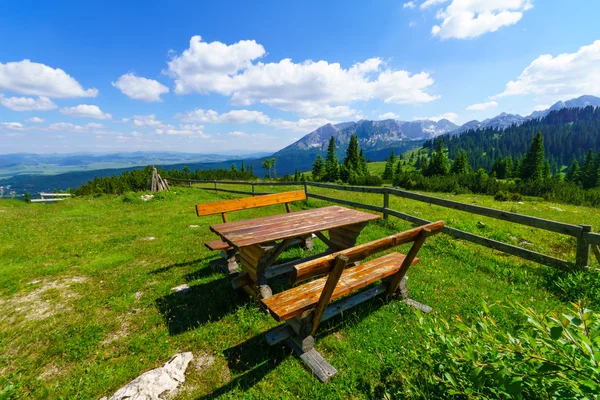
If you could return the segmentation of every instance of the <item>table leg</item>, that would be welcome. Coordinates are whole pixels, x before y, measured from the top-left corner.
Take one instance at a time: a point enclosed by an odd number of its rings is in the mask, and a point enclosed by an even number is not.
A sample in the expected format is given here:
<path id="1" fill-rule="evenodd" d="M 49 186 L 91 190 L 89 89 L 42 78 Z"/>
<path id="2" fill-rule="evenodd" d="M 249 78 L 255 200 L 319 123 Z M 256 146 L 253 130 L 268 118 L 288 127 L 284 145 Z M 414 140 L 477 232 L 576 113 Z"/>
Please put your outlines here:
<path id="1" fill-rule="evenodd" d="M 360 224 L 349 225 L 329 230 L 329 244 L 330 250 L 334 251 L 338 251 L 346 249 L 355 246 L 357 239 L 361 232 L 368 223 L 358 223 Z"/>

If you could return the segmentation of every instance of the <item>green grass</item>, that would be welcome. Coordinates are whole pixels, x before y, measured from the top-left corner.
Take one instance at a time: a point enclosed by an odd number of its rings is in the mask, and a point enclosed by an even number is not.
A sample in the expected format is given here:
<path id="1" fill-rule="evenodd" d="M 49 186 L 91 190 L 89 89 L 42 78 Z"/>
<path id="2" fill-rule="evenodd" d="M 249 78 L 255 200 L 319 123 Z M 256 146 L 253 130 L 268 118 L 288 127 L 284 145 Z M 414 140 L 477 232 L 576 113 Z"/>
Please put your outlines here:
<path id="1" fill-rule="evenodd" d="M 98 398 L 111 393 L 140 374 L 162 364 L 179 351 L 192 351 L 196 357 L 208 354 L 215 357 L 215 363 L 203 370 L 191 364 L 179 398 L 379 398 L 389 382 L 402 381 L 410 372 L 413 361 L 407 349 L 424 340 L 415 312 L 398 301 L 387 302 L 377 299 L 324 324 L 317 334 L 316 348 L 340 373 L 327 386 L 310 376 L 300 360 L 282 346 L 268 347 L 263 334 L 278 323 L 246 299 L 235 298 L 227 278 L 207 264 L 218 256 L 204 248 L 203 242 L 214 239 L 207 226 L 220 222 L 220 216 L 196 218 L 194 204 L 242 196 L 176 187 L 176 192 L 144 203 L 137 194 L 117 197 L 77 198 L 54 204 L 28 204 L 10 200 L 0 201 L 0 388 L 0 398 Z M 555 283 L 561 274 L 553 269 L 528 262 L 440 234 L 427 241 L 420 254 L 421 263 L 409 271 L 409 291 L 412 298 L 434 307 L 434 312 L 447 318 L 457 315 L 469 321 L 476 316 L 482 301 L 519 301 L 543 311 L 560 309 L 566 305 Z M 444 219 L 449 225 L 514 244 L 526 241 L 525 247 L 567 259 L 574 258 L 574 241 L 569 237 L 393 197 L 390 207 L 431 220 Z M 439 196 L 572 223 L 587 223 L 600 228 L 600 216 L 586 208 L 551 204 L 529 198 L 522 204 L 498 203 L 483 196 Z M 412 227 L 409 223 L 393 219 L 370 224 L 359 237 L 361 243 Z M 380 196 L 310 188 L 311 191 L 381 205 Z M 231 221 L 283 212 L 281 206 L 231 213 Z M 325 202 L 311 201 L 293 204 L 293 210 L 324 206 Z M 300 257 L 303 252 L 295 248 L 283 254 L 282 260 Z M 187 282 L 191 289 L 186 293 L 175 293 L 170 289 Z M 509 315 L 499 316 L 508 330 L 515 323 Z M 324 244 L 316 240 L 315 253 L 324 249 Z M 286 187 L 263 188 L 267 191 L 290 190 Z"/>

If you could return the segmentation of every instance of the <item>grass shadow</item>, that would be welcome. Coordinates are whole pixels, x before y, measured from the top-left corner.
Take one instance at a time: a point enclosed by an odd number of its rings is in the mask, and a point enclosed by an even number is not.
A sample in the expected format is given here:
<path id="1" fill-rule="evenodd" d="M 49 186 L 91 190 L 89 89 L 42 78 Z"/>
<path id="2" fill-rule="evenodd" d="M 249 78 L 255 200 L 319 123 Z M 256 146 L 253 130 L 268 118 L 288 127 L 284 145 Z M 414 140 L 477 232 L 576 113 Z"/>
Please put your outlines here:
<path id="1" fill-rule="evenodd" d="M 157 307 L 171 335 L 177 335 L 196 328 L 209 322 L 218 320 L 229 313 L 236 307 L 235 300 L 228 277 L 224 277 L 203 284 L 191 286 L 189 289 L 169 294 L 156 300 Z"/>
<path id="2" fill-rule="evenodd" d="M 227 361 L 229 369 L 234 373 L 239 375 L 225 385 L 217 389 L 211 393 L 197 398 L 200 399 L 213 399 L 234 391 L 245 392 L 263 379 L 269 372 L 273 370 L 284 360 L 291 354 L 291 351 L 282 346 L 269 346 L 265 339 L 264 334 L 260 334 L 236 346 L 224 350 L 223 353 Z"/>
<path id="3" fill-rule="evenodd" d="M 150 274 L 158 274 L 169 271 L 170 270 L 174 268 L 178 268 L 197 265 L 197 266 L 201 266 L 201 265 L 210 261 L 209 258 L 205 257 L 203 258 L 199 258 L 195 260 L 188 261 L 179 263 L 176 263 L 156 269 L 152 271 L 150 271 Z"/>

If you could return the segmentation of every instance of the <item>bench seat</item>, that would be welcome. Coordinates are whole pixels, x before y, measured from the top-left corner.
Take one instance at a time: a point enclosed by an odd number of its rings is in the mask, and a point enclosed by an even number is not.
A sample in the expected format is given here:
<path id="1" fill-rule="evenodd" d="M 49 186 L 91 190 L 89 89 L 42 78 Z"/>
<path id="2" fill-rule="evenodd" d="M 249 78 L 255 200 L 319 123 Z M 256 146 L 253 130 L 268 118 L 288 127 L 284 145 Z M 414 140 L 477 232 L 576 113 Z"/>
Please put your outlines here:
<path id="1" fill-rule="evenodd" d="M 372 283 L 395 274 L 399 270 L 406 255 L 395 252 L 350 268 L 345 269 L 340 278 L 331 297 L 331 301 L 364 287 Z M 323 277 L 261 300 L 274 318 L 278 321 L 286 321 L 316 307 L 328 277 Z M 416 257 L 410 265 L 416 264 L 420 260 Z"/>
<path id="2" fill-rule="evenodd" d="M 223 241 L 219 239 L 215 240 L 203 243 L 208 249 L 212 251 L 225 250 L 231 247 L 228 243 Z"/>

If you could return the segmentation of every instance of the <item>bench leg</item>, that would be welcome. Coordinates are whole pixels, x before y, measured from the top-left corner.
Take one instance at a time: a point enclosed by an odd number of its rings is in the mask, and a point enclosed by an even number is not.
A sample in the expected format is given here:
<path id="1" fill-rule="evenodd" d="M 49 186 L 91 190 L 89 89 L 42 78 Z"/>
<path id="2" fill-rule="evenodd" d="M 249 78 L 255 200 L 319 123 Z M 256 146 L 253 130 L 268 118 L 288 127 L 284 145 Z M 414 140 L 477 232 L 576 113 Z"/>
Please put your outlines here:
<path id="1" fill-rule="evenodd" d="M 308 236 L 303 238 L 304 242 L 303 243 L 303 248 L 306 250 L 312 250 L 314 246 L 313 241 L 313 236 L 311 235 Z"/>
<path id="2" fill-rule="evenodd" d="M 230 275 L 239 274 L 238 256 L 236 250 L 232 248 L 220 251 L 225 263 L 223 270 L 224 272 Z"/>
<path id="3" fill-rule="evenodd" d="M 408 277 L 406 275 L 402 280 L 395 294 L 402 299 L 405 304 L 426 313 L 430 313 L 433 309 L 429 306 L 418 302 L 408 297 L 408 293 L 407 284 Z"/>
<path id="4" fill-rule="evenodd" d="M 337 370 L 330 364 L 317 352 L 315 348 L 311 346 L 309 349 L 304 350 L 301 343 L 298 342 L 298 337 L 286 339 L 284 343 L 290 347 L 294 352 L 297 355 L 301 358 L 309 369 L 322 383 L 326 383 L 333 377 L 337 375 Z M 303 340 L 306 341 L 310 338 L 312 339 L 312 343 L 314 344 L 314 340 L 311 335 Z"/>

